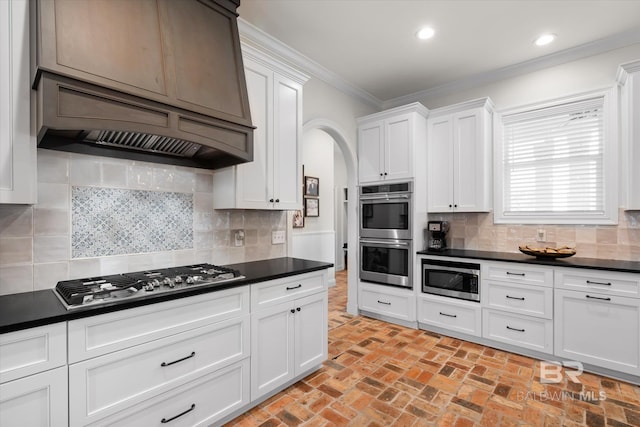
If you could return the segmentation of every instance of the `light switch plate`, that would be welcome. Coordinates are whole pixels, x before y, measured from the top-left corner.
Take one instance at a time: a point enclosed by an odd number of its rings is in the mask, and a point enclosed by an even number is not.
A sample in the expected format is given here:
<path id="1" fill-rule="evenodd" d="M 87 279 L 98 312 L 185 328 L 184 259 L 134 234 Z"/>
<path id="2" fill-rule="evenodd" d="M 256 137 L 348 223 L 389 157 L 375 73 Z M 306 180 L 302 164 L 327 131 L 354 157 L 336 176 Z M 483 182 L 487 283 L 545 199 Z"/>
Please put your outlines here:
<path id="1" fill-rule="evenodd" d="M 244 230 L 240 229 L 241 230 L 234 230 L 234 246 L 239 247 L 244 245 L 244 243 L 245 235 Z"/>
<path id="2" fill-rule="evenodd" d="M 285 231 L 281 230 L 277 230 L 279 231 L 272 231 L 272 244 L 275 245 L 280 244 L 284 244 L 286 238 Z"/>

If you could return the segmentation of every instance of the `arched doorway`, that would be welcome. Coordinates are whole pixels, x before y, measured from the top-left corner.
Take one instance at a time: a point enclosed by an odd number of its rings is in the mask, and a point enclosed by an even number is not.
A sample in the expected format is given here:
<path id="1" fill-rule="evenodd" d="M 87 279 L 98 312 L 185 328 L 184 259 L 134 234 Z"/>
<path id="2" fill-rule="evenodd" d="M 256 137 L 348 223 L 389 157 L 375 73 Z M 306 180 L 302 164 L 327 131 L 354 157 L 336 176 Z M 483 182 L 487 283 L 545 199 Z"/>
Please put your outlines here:
<path id="1" fill-rule="evenodd" d="M 349 200 L 347 204 L 347 226 L 349 231 L 347 240 L 348 248 L 348 265 L 352 267 L 348 269 L 348 295 L 347 312 L 351 314 L 357 314 L 357 288 L 358 244 L 357 238 L 358 216 L 357 212 L 358 208 L 357 201 L 357 157 L 354 149 L 347 141 L 346 135 L 337 124 L 329 120 L 323 119 L 313 119 L 304 124 L 303 129 L 303 133 L 316 129 L 323 131 L 333 138 L 336 144 L 341 151 L 346 165 L 347 177 L 347 187 L 349 196 Z"/>

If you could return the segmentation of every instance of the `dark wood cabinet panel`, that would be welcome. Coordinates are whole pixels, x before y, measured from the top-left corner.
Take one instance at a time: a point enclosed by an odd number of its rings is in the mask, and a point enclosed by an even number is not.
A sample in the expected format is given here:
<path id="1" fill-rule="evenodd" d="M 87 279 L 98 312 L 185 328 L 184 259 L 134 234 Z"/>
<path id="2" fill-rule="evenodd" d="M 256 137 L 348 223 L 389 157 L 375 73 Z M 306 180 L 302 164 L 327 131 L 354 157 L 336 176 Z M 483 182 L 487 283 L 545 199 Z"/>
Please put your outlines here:
<path id="1" fill-rule="evenodd" d="M 206 4 L 194 1 L 167 1 L 167 18 L 169 23 L 166 34 L 172 45 L 170 48 L 173 56 L 174 71 L 177 100 L 232 114 L 238 117 L 244 117 L 246 107 L 243 103 L 243 92 L 246 85 L 244 81 L 239 81 L 242 74 L 238 73 L 238 68 L 243 66 L 240 61 L 220 61 L 220 57 L 229 58 L 240 58 L 237 43 L 231 36 L 237 18 L 229 12 L 212 3 Z M 233 76 L 234 78 L 219 79 L 219 76 Z"/>
<path id="2" fill-rule="evenodd" d="M 251 122 L 235 14 L 216 0 L 39 0 L 37 4 L 36 73 L 33 84 L 36 88 L 41 71 L 47 71 L 218 118 L 249 126 Z"/>

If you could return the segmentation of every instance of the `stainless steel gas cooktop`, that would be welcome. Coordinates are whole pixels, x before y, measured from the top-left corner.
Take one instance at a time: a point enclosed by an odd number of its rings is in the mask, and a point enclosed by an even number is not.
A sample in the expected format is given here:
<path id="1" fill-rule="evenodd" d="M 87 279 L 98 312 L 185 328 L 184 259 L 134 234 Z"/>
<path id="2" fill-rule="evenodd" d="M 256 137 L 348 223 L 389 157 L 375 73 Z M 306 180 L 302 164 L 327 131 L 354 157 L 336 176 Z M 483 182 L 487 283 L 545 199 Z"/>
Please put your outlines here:
<path id="1" fill-rule="evenodd" d="M 111 304 L 121 301 L 139 298 L 191 288 L 208 286 L 238 280 L 245 278 L 239 271 L 210 264 L 198 264 L 186 266 L 87 278 L 63 281 L 57 283 L 55 293 L 68 310 L 76 308 Z"/>

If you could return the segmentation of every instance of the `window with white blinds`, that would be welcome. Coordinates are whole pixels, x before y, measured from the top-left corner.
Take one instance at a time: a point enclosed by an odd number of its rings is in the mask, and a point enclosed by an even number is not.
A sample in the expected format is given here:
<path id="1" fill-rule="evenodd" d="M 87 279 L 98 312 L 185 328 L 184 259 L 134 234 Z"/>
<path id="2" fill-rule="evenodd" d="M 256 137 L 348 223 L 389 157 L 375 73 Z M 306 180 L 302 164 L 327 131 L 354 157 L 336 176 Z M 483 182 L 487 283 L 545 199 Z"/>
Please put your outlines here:
<path id="1" fill-rule="evenodd" d="M 497 188 L 496 222 L 549 223 L 596 223 L 609 224 L 617 221 L 617 213 L 612 198 L 617 199 L 611 186 L 611 154 L 607 120 L 608 115 L 606 94 L 590 97 L 502 115 L 501 144 L 497 168 L 501 176 L 501 188 Z"/>

